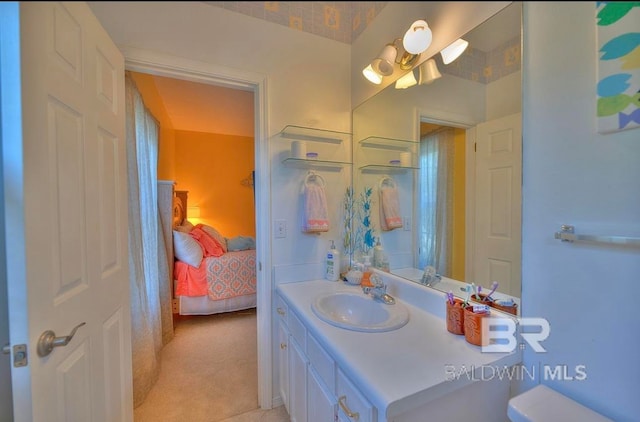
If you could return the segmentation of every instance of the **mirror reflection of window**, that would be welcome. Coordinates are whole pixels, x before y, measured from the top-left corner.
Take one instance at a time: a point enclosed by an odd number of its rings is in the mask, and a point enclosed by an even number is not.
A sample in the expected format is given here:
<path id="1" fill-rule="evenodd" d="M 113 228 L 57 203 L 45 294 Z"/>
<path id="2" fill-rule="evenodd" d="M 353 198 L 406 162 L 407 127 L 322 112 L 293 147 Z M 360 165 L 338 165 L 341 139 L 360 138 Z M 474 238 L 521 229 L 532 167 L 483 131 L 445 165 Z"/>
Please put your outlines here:
<path id="1" fill-rule="evenodd" d="M 420 162 L 419 183 L 419 223 L 419 268 L 433 266 L 437 273 L 447 275 L 452 273 L 453 223 L 454 136 L 454 128 L 442 128 L 428 133 L 421 137 L 419 158 Z"/>

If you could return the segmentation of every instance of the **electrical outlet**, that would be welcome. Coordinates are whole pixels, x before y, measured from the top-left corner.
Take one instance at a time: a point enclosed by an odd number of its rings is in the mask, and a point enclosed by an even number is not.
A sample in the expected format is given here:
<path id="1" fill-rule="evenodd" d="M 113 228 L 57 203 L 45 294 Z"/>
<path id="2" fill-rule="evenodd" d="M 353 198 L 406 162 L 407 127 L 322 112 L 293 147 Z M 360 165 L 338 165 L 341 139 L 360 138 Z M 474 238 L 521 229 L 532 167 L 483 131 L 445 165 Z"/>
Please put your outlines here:
<path id="1" fill-rule="evenodd" d="M 406 231 L 410 231 L 411 229 L 411 221 L 410 217 L 406 216 L 404 216 L 403 219 L 403 229 Z"/>
<path id="2" fill-rule="evenodd" d="M 274 237 L 277 238 L 286 238 L 286 220 L 280 219 L 276 220 L 274 220 Z"/>

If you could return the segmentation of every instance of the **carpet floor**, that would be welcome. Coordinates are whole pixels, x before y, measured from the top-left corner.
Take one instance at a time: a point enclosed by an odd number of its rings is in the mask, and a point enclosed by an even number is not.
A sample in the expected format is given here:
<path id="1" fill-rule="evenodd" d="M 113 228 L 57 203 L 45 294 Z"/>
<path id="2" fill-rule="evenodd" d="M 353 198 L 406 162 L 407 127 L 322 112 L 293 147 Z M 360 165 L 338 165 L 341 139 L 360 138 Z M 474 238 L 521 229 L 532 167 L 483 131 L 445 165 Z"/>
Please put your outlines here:
<path id="1" fill-rule="evenodd" d="M 205 316 L 180 316 L 176 319 L 174 339 L 164 347 L 161 353 L 161 368 L 159 378 L 143 403 L 134 410 L 134 422 L 289 422 L 289 417 L 283 406 L 269 410 L 258 409 L 257 372 L 257 330 L 255 309 L 248 310 Z"/>

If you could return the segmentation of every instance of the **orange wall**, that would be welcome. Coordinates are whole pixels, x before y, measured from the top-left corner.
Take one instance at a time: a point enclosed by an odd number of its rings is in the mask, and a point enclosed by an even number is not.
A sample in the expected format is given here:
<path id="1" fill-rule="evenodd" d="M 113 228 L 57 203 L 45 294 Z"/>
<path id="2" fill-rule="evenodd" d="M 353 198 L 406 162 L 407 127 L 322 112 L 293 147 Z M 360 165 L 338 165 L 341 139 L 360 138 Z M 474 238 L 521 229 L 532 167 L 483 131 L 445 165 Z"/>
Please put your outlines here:
<path id="1" fill-rule="evenodd" d="M 466 137 L 464 129 L 456 128 L 454 136 L 455 149 L 454 156 L 453 211 L 453 239 L 452 262 L 452 273 L 450 277 L 459 280 L 465 280 L 465 213 L 466 209 L 465 202 L 465 169 L 466 165 L 465 146 L 465 141 Z"/>
<path id="2" fill-rule="evenodd" d="M 160 126 L 159 135 L 158 168 L 158 180 L 175 180 L 174 161 L 175 139 L 175 132 L 171 121 L 167 113 L 157 89 L 153 76 L 148 74 L 134 72 L 130 72 L 133 79 L 143 98 L 144 103 L 151 113 L 158 121 Z"/>
<path id="3" fill-rule="evenodd" d="M 195 206 L 200 207 L 200 218 L 196 221 L 188 217 L 194 223 L 199 222 L 213 226 L 224 236 L 229 238 L 240 235 L 255 237 L 255 217 L 253 188 L 243 185 L 241 181 L 249 177 L 254 168 L 254 139 L 250 137 L 183 131 L 175 131 L 176 146 L 175 151 L 175 170 L 176 190 L 188 190 L 188 207 Z"/>

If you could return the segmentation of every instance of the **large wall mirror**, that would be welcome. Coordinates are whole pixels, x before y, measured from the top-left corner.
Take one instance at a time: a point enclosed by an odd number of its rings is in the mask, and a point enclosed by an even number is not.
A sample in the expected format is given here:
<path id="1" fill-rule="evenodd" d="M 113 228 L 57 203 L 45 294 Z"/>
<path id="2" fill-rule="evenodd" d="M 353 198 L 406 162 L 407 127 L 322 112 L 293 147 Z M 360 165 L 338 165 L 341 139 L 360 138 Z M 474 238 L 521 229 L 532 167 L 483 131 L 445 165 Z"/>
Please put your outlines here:
<path id="1" fill-rule="evenodd" d="M 373 205 L 371 215 L 373 231 L 385 253 L 392 273 L 464 297 L 463 287 L 472 282 L 488 294 L 495 280 L 498 284 L 494 298 L 514 299 L 519 306 L 521 287 L 521 164 L 522 147 L 521 124 L 521 28 L 522 2 L 514 2 L 462 37 L 470 44 L 459 58 L 445 66 L 439 53 L 431 59 L 436 68 L 411 70 L 417 83 L 403 89 L 399 81 L 392 84 L 353 110 L 354 170 L 354 189 L 356 196 L 371 190 Z M 442 279 L 424 279 L 423 274 L 426 267 L 433 267 Z M 355 259 L 374 252 L 365 247 L 355 251 Z M 402 226 L 388 230 L 389 225 Z M 397 217 L 394 224 L 388 217 Z"/>

